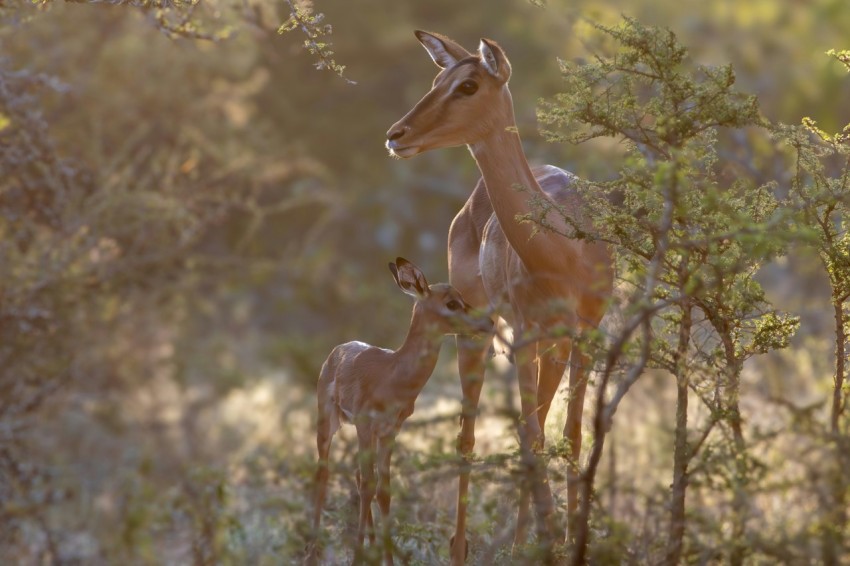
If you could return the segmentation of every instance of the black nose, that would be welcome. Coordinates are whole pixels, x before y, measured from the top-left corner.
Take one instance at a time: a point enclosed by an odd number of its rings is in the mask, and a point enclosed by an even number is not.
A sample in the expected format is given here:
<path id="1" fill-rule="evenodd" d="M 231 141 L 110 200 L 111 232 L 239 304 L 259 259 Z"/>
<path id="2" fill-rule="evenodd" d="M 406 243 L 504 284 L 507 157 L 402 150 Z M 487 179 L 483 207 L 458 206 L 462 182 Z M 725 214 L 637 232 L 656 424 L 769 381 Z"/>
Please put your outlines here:
<path id="1" fill-rule="evenodd" d="M 387 132 L 387 138 L 390 142 L 398 139 L 402 137 L 407 131 L 407 127 L 401 126 L 403 127 L 396 127 L 392 129 Z"/>

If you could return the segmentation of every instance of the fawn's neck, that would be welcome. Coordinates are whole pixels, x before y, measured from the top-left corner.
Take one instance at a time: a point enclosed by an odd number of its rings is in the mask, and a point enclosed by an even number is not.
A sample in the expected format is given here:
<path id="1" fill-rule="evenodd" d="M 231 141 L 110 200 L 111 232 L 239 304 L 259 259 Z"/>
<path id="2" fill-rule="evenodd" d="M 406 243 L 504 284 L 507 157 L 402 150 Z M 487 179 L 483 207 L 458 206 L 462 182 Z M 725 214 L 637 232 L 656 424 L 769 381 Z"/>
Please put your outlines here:
<path id="1" fill-rule="evenodd" d="M 408 332 L 403 344 L 395 351 L 396 382 L 401 385 L 401 381 L 414 396 L 418 394 L 429 379 L 435 368 L 443 338 L 443 334 L 437 330 L 424 312 L 424 308 L 417 304 L 414 308 L 412 319 Z"/>

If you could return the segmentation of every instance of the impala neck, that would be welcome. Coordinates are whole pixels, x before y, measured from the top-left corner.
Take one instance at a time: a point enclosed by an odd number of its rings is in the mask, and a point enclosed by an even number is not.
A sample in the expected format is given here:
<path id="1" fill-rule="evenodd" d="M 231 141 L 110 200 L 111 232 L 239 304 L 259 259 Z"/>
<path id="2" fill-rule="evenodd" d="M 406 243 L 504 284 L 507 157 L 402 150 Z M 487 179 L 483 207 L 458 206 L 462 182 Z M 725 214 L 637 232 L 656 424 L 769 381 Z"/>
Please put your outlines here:
<path id="1" fill-rule="evenodd" d="M 399 379 L 403 380 L 411 393 L 417 395 L 425 385 L 435 368 L 442 342 L 443 334 L 434 328 L 423 311 L 424 307 L 416 303 L 413 311 L 413 315 L 408 332 L 403 344 L 398 349 L 395 354 L 397 367 L 403 370 Z"/>
<path id="2" fill-rule="evenodd" d="M 550 200 L 536 180 L 526 159 L 516 127 L 510 95 L 505 85 L 508 100 L 507 111 L 494 117 L 494 126 L 491 134 L 480 141 L 469 146 L 484 179 L 491 204 L 506 238 L 528 269 L 532 269 L 536 266 L 549 266 L 564 255 L 563 242 L 558 242 L 559 236 L 540 230 L 540 226 L 531 222 L 519 222 L 516 217 L 526 215 L 538 218 L 541 212 L 533 203 L 541 199 Z M 556 226 L 560 224 L 553 214 L 547 219 Z"/>

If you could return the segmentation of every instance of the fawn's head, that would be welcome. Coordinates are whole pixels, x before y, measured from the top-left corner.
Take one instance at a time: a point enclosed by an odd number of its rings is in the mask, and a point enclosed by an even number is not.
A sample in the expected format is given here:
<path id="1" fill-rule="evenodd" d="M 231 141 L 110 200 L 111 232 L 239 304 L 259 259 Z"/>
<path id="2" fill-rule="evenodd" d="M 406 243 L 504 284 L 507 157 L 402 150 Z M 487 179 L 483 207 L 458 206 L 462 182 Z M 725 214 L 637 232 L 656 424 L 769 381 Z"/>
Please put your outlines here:
<path id="1" fill-rule="evenodd" d="M 473 332 L 492 332 L 493 324 L 490 318 L 472 312 L 471 307 L 464 300 L 459 291 L 449 284 L 441 283 L 429 285 L 423 272 L 414 264 L 399 256 L 394 263 L 389 263 L 389 268 L 400 290 L 415 298 L 414 317 L 424 317 L 444 334 L 458 333 L 467 334 Z"/>
<path id="2" fill-rule="evenodd" d="M 476 143 L 497 130 L 513 125 L 513 109 L 507 85 L 511 72 L 511 66 L 502 49 L 493 40 L 481 39 L 478 52 L 472 55 L 458 44 L 442 35 L 417 30 L 415 34 L 433 60 L 441 70 L 434 80 L 431 90 L 400 120 L 388 130 L 386 146 L 393 156 L 406 158 L 431 149 Z"/>

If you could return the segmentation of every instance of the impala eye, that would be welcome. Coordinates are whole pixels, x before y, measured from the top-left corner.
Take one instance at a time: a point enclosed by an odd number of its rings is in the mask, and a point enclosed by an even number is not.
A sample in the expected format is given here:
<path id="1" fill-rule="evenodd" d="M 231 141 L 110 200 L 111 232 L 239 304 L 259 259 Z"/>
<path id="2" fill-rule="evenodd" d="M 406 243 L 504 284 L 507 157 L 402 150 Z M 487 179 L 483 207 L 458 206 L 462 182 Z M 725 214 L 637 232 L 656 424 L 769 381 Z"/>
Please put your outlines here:
<path id="1" fill-rule="evenodd" d="M 456 92 L 469 96 L 474 94 L 478 89 L 478 84 L 474 81 L 470 80 L 466 80 L 457 87 Z"/>
<path id="2" fill-rule="evenodd" d="M 446 306 L 449 310 L 454 311 L 461 310 L 462 306 L 459 302 L 455 300 L 450 300 L 446 305 Z"/>

